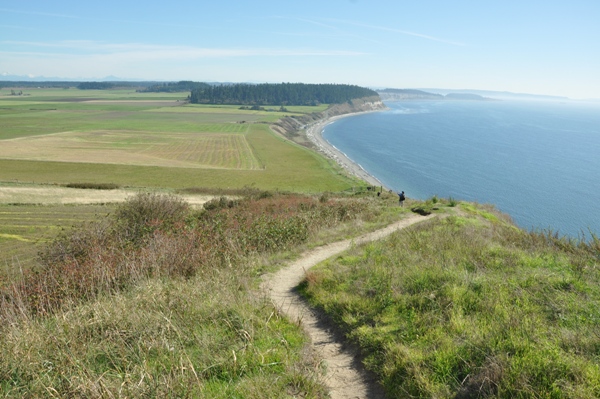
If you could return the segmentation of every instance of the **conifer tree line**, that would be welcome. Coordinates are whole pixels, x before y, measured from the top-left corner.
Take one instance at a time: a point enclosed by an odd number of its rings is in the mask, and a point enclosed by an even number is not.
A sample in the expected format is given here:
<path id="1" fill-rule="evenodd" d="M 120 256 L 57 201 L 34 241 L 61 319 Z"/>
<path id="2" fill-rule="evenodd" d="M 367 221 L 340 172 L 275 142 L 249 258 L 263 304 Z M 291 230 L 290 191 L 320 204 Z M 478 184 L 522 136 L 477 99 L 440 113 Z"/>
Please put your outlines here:
<path id="1" fill-rule="evenodd" d="M 81 90 L 103 90 L 112 89 L 118 86 L 114 83 L 110 82 L 97 82 L 93 81 L 95 82 L 83 82 L 79 83 L 76 87 Z"/>
<path id="2" fill-rule="evenodd" d="M 178 82 L 167 82 L 155 84 L 145 89 L 138 91 L 151 92 L 180 92 L 191 91 L 197 89 L 204 89 L 210 87 L 210 85 L 206 83 L 201 82 L 185 81 L 180 81 Z"/>
<path id="3" fill-rule="evenodd" d="M 209 86 L 192 90 L 189 98 L 191 103 L 202 104 L 231 104 L 254 105 L 307 105 L 343 103 L 355 99 L 379 95 L 371 89 L 353 85 L 339 84 L 313 84 L 293 83 L 267 84 L 238 84 Z"/>

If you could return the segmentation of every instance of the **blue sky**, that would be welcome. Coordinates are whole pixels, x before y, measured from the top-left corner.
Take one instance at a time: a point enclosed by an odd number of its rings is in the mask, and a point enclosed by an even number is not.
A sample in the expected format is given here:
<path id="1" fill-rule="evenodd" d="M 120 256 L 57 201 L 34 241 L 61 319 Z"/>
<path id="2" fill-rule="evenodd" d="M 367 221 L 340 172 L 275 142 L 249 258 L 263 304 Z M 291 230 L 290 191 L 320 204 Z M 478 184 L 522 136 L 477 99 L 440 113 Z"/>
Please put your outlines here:
<path id="1" fill-rule="evenodd" d="M 114 1 L 0 1 L 0 74 L 43 76 L 92 80 L 112 76 L 130 79 L 259 82 L 345 83 L 373 87 L 469 89 L 494 90 L 584 98 L 600 98 L 600 1 L 596 0 L 497 0 L 389 0 L 277 0 L 233 1 L 229 0 L 152 2 Z"/>

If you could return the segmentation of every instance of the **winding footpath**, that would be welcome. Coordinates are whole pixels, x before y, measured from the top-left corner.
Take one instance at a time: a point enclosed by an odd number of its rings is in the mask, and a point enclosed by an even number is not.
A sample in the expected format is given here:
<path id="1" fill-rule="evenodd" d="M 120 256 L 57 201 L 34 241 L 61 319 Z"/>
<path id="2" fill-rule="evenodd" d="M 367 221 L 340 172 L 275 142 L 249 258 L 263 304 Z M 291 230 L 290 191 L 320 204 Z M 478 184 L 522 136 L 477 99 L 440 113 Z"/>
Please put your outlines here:
<path id="1" fill-rule="evenodd" d="M 311 338 L 314 350 L 323 360 L 327 366 L 326 383 L 330 390 L 331 399 L 381 399 L 385 398 L 382 388 L 376 382 L 373 376 L 364 370 L 354 350 L 343 342 L 343 337 L 338 337 L 327 324 L 294 290 L 305 276 L 305 272 L 313 266 L 331 257 L 348 249 L 354 244 L 358 244 L 383 238 L 395 231 L 434 217 L 433 215 L 425 217 L 416 214 L 379 230 L 351 239 L 328 244 L 306 252 L 297 260 L 275 274 L 268 275 L 263 283 L 264 288 L 277 308 L 291 320 L 300 323 Z"/>

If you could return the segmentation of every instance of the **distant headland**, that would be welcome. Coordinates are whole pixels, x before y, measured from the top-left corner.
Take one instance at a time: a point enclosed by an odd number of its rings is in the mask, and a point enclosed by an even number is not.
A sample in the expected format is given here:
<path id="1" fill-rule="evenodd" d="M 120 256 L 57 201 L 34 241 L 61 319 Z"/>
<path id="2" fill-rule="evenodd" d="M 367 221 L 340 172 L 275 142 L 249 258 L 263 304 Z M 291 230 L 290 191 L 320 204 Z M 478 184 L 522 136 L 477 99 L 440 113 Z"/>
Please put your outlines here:
<path id="1" fill-rule="evenodd" d="M 416 100 L 456 100 L 479 101 L 492 101 L 495 100 L 478 94 L 457 92 L 442 94 L 434 93 L 416 89 L 391 89 L 378 90 L 377 92 L 382 100 L 393 101 Z"/>
<path id="2" fill-rule="evenodd" d="M 376 89 L 382 100 L 392 101 L 415 100 L 458 100 L 481 101 L 506 100 L 532 100 L 555 101 L 564 101 L 571 100 L 567 97 L 523 93 L 516 93 L 505 91 L 477 90 L 467 89 L 439 89 L 435 88 L 407 89 L 386 88 L 384 89 Z"/>

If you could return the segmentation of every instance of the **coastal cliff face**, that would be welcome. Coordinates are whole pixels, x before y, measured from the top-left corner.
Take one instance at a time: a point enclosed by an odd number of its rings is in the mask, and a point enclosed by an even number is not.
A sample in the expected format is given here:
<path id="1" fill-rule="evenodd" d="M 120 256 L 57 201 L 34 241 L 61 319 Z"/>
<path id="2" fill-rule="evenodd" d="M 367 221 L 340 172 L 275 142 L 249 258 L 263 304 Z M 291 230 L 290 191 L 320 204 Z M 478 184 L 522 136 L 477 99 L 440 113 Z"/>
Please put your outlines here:
<path id="1" fill-rule="evenodd" d="M 319 121 L 328 119 L 336 116 L 355 113 L 383 110 L 387 108 L 379 96 L 374 96 L 351 100 L 342 104 L 337 104 L 330 106 L 327 110 L 299 116 L 294 116 L 284 117 L 271 126 L 274 131 L 297 143 L 310 148 L 315 148 L 314 144 L 307 138 L 304 132 L 305 127 Z"/>

